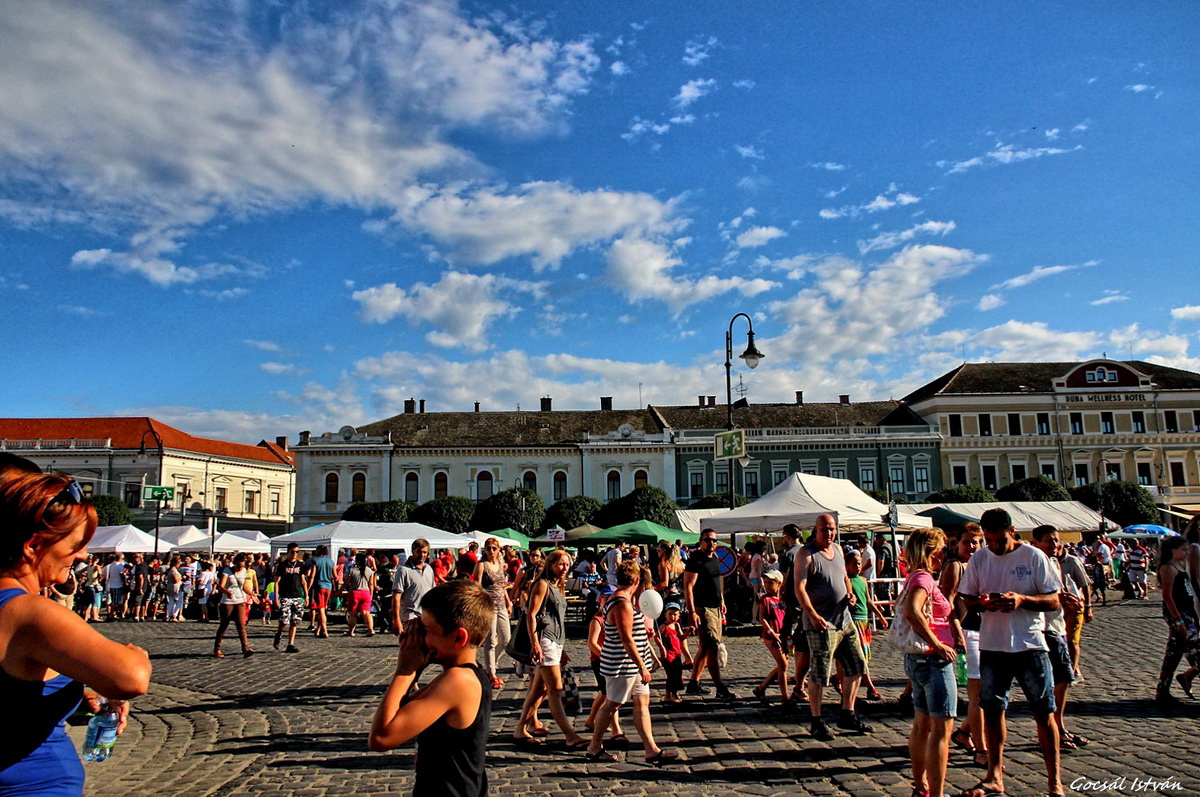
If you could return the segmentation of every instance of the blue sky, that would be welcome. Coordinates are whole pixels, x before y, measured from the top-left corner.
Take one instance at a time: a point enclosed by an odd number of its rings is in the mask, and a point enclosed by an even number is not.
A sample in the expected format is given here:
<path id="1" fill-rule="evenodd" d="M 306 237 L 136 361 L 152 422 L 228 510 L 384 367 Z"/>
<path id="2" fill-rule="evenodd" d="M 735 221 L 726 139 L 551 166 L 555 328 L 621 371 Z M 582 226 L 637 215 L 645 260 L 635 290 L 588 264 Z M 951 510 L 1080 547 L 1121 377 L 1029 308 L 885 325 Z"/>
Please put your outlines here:
<path id="1" fill-rule="evenodd" d="M 1199 239 L 1200 6 L 1190 3 L 489 3 L 413 2 L 28 2 L 0 5 L 0 321 L 5 333 L 3 415 L 150 414 L 191 432 L 247 441 L 362 423 L 399 412 L 406 397 L 426 398 L 430 411 L 532 408 L 547 394 L 558 408 L 593 408 L 607 394 L 619 405 L 690 403 L 700 394 L 723 395 L 723 336 L 733 313 L 750 313 L 765 361 L 742 375 L 751 401 L 896 397 L 964 360 L 1071 360 L 1105 354 L 1200 370 L 1200 299 L 1194 286 Z"/>

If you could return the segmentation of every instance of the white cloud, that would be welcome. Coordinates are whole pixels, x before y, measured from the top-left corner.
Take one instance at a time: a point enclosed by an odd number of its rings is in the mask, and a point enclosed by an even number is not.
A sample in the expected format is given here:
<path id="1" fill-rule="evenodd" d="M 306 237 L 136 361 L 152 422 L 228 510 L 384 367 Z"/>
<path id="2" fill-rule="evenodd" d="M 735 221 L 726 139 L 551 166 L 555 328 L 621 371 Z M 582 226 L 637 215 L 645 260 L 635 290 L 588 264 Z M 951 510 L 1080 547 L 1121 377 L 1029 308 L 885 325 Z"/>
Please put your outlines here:
<path id="1" fill-rule="evenodd" d="M 629 74 L 631 71 L 627 64 L 622 61 L 614 61 L 609 68 L 611 73 L 615 76 L 623 76 Z"/>
<path id="2" fill-rule="evenodd" d="M 745 279 L 741 277 L 720 278 L 710 274 L 696 279 L 672 276 L 672 272 L 683 264 L 671 247 L 663 243 L 636 237 L 617 239 L 605 255 L 608 263 L 607 279 L 625 294 L 630 301 L 658 300 L 664 302 L 675 316 L 688 307 L 724 293 L 737 292 L 744 296 L 753 296 L 776 287 L 777 283 L 762 279 Z"/>
<path id="3" fill-rule="evenodd" d="M 683 63 L 690 66 L 696 66 L 710 57 L 711 51 L 718 43 L 717 38 L 710 36 L 700 39 L 692 40 L 687 42 L 685 48 L 685 53 L 682 59 Z"/>
<path id="4" fill-rule="evenodd" d="M 735 144 L 734 149 L 742 158 L 754 160 L 763 160 L 764 156 L 761 149 L 752 145 L 743 146 Z"/>
<path id="5" fill-rule="evenodd" d="M 1048 156 L 1064 154 L 1083 149 L 1082 144 L 1070 148 L 1050 147 L 1032 147 L 1018 150 L 1013 144 L 998 143 L 993 149 L 983 155 L 957 162 L 945 161 L 940 161 L 936 164 L 942 168 L 949 166 L 948 174 L 961 173 L 976 167 L 1002 165 L 1016 163 Z"/>
<path id="6" fill-rule="evenodd" d="M 1130 297 L 1118 291 L 1110 290 L 1104 290 L 1105 296 L 1099 299 L 1091 301 L 1089 304 L 1092 306 L 1101 306 L 1124 301 L 1128 301 Z"/>
<path id="7" fill-rule="evenodd" d="M 716 89 L 717 83 L 714 79 L 693 79 L 680 87 L 678 94 L 672 100 L 672 104 L 681 109 L 686 108 L 698 100 Z"/>
<path id="8" fill-rule="evenodd" d="M 761 255 L 756 261 L 756 265 L 769 268 L 783 272 L 788 280 L 797 281 L 810 273 L 812 266 L 821 259 L 817 256 L 808 254 L 803 254 L 774 260 Z"/>
<path id="9" fill-rule="evenodd" d="M 282 352 L 283 348 L 278 344 L 271 341 L 246 339 L 242 342 L 253 348 L 266 352 L 271 352 L 275 353 Z"/>
<path id="10" fill-rule="evenodd" d="M 972 340 L 980 355 L 980 359 L 997 361 L 1022 362 L 1070 361 L 1084 358 L 1097 349 L 1100 339 L 1095 332 L 1071 332 L 1051 329 L 1045 322 L 1028 323 L 1011 320 L 1003 324 L 983 330 L 973 336 Z"/>
<path id="11" fill-rule="evenodd" d="M 1200 305 L 1190 305 L 1171 309 L 1171 317 L 1176 320 L 1195 320 L 1200 319 Z"/>
<path id="12" fill-rule="evenodd" d="M 861 254 L 866 254 L 872 251 L 894 248 L 913 239 L 919 234 L 927 234 L 944 236 L 954 230 L 956 226 L 955 222 L 926 221 L 903 231 L 895 231 L 882 233 L 870 239 L 858 241 L 857 245 Z"/>
<path id="13" fill-rule="evenodd" d="M 983 312 L 995 309 L 1006 304 L 1006 300 L 1001 294 L 985 294 L 980 299 L 977 305 L 977 310 Z"/>
<path id="14" fill-rule="evenodd" d="M 1049 129 L 1044 132 L 1045 137 L 1049 140 L 1053 141 L 1058 139 L 1060 135 L 1060 128 L 1052 128 L 1054 129 Z"/>
<path id="15" fill-rule="evenodd" d="M 782 230 L 773 226 L 758 226 L 750 229 L 737 236 L 736 243 L 739 248 L 750 248 L 762 246 L 773 240 L 788 235 Z"/>
<path id="16" fill-rule="evenodd" d="M 854 218 L 866 213 L 870 214 L 890 209 L 899 206 L 905 206 L 920 202 L 921 198 L 906 192 L 899 192 L 893 184 L 886 192 L 877 195 L 874 199 L 859 205 L 847 205 L 837 208 L 826 208 L 819 211 L 818 216 L 823 219 Z"/>
<path id="17" fill-rule="evenodd" d="M 1090 129 L 1091 121 L 1086 119 L 1084 122 L 1079 123 L 1072 128 L 1071 133 L 1081 133 L 1085 132 Z"/>
<path id="18" fill-rule="evenodd" d="M 62 312 L 82 317 L 94 317 L 104 315 L 101 311 L 96 310 L 92 308 L 80 305 L 60 305 L 59 310 Z"/>
<path id="19" fill-rule="evenodd" d="M 1155 90 L 1155 86 L 1144 84 L 1136 84 L 1132 85 L 1125 85 L 1125 90 L 1137 93 L 1142 93 Z"/>
<path id="20" fill-rule="evenodd" d="M 846 169 L 846 166 L 842 164 L 834 162 L 822 162 L 818 163 L 810 163 L 811 168 L 831 171 L 842 171 Z"/>
<path id="21" fill-rule="evenodd" d="M 1092 260 L 1081 264 L 1067 265 L 1037 266 L 1028 272 L 992 286 L 989 290 L 1010 290 L 1026 286 L 1036 281 L 1059 274 L 1097 265 L 1099 261 Z"/>
<path id="22" fill-rule="evenodd" d="M 695 114 L 685 114 L 673 116 L 669 120 L 672 125 L 691 124 L 696 121 Z"/>
<path id="23" fill-rule="evenodd" d="M 748 90 L 754 88 L 756 84 L 755 81 L 748 79 L 734 81 L 731 85 L 735 88 Z"/>
<path id="24" fill-rule="evenodd" d="M 490 274 L 480 275 L 452 271 L 443 275 L 439 282 L 432 284 L 419 283 L 406 290 L 390 283 L 355 292 L 351 297 L 361 304 L 360 318 L 366 322 L 385 323 L 401 315 L 413 326 L 424 323 L 436 327 L 425 335 L 426 340 L 438 347 L 458 347 L 471 351 L 482 351 L 488 347 L 486 333 L 496 319 L 513 317 L 521 309 L 501 297 L 501 291 L 529 293 L 540 299 L 546 284 L 514 280 Z"/>
<path id="25" fill-rule="evenodd" d="M 274 362 L 264 362 L 259 365 L 259 369 L 264 372 L 272 375 L 283 376 L 289 376 L 296 375 L 298 371 L 297 366 L 293 364 Z"/>

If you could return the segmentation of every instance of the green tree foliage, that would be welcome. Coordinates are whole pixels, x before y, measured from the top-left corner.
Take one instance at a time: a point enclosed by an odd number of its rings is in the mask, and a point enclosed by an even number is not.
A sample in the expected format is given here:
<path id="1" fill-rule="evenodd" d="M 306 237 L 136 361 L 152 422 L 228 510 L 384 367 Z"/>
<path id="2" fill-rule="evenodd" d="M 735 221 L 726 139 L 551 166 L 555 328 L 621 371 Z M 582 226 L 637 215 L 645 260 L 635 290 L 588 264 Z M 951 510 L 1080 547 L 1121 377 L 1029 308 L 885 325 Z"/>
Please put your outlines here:
<path id="1" fill-rule="evenodd" d="M 965 485 L 954 487 L 946 488 L 927 497 L 925 502 L 938 504 L 953 503 L 972 503 L 993 502 L 997 500 L 995 495 L 978 485 Z"/>
<path id="2" fill-rule="evenodd" d="M 1109 481 L 1105 482 L 1095 482 L 1070 489 L 1070 497 L 1102 513 L 1106 518 L 1123 527 L 1143 523 L 1156 524 L 1160 522 L 1160 513 L 1156 506 L 1152 495 L 1143 487 L 1135 483 L 1126 481 Z"/>
<path id="3" fill-rule="evenodd" d="M 566 531 L 591 522 L 604 506 L 597 500 L 587 496 L 579 495 L 566 498 L 557 502 L 547 510 L 542 526 L 540 530 L 544 531 L 549 528 L 562 528 Z"/>
<path id="4" fill-rule="evenodd" d="M 592 523 L 604 528 L 644 519 L 669 527 L 680 507 L 659 487 L 645 486 L 634 490 L 628 494 L 605 505 Z"/>
<path id="5" fill-rule="evenodd" d="M 410 513 L 409 520 L 453 533 L 464 533 L 470 530 L 470 526 L 477 504 L 468 498 L 460 496 L 447 496 L 442 498 L 434 499 L 419 506 Z"/>
<path id="6" fill-rule="evenodd" d="M 1066 489 L 1057 482 L 1047 477 L 1041 475 L 1016 481 L 997 490 L 996 495 L 997 500 L 1006 502 L 1025 501 L 1064 501 L 1071 500 L 1070 495 Z"/>
<path id="7" fill-rule="evenodd" d="M 471 521 L 472 527 L 482 531 L 493 531 L 506 528 L 511 528 L 531 536 L 541 527 L 546 515 L 545 503 L 536 492 L 522 487 L 503 490 L 477 505 Z"/>
<path id="8" fill-rule="evenodd" d="M 899 505 L 910 503 L 907 499 L 901 496 L 889 496 L 886 490 L 880 489 L 872 489 L 864 491 L 867 495 L 873 498 L 880 503 L 887 504 L 892 501 Z"/>
<path id="9" fill-rule="evenodd" d="M 688 505 L 688 509 L 713 509 L 728 508 L 729 504 L 729 496 L 728 492 L 721 492 L 717 493 L 712 493 L 694 501 Z M 750 503 L 749 498 L 735 492 L 734 497 L 735 506 L 739 507 Z"/>
<path id="10" fill-rule="evenodd" d="M 343 512 L 342 520 L 366 522 L 399 523 L 408 522 L 411 512 L 417 507 L 415 503 L 396 500 L 390 501 L 366 502 L 354 502 Z"/>
<path id="11" fill-rule="evenodd" d="M 123 500 L 116 496 L 108 495 L 94 495 L 91 500 L 97 512 L 99 526 L 111 526 L 130 525 L 134 520 L 128 507 Z"/>

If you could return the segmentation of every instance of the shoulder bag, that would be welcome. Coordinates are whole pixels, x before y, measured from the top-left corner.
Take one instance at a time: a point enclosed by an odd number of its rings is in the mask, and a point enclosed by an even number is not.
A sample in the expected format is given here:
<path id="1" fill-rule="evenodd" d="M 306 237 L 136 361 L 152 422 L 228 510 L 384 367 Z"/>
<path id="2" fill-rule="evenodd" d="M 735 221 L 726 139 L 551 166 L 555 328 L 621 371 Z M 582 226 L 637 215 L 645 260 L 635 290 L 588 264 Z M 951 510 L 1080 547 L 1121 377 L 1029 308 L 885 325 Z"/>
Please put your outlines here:
<path id="1" fill-rule="evenodd" d="M 892 627 L 888 630 L 886 638 L 889 643 L 903 653 L 908 654 L 926 655 L 932 653 L 933 649 L 928 643 L 913 627 L 908 621 L 904 609 L 909 596 L 909 590 L 912 578 L 911 574 L 897 598 Z M 932 595 L 926 602 L 923 611 L 928 623 L 932 621 Z"/>

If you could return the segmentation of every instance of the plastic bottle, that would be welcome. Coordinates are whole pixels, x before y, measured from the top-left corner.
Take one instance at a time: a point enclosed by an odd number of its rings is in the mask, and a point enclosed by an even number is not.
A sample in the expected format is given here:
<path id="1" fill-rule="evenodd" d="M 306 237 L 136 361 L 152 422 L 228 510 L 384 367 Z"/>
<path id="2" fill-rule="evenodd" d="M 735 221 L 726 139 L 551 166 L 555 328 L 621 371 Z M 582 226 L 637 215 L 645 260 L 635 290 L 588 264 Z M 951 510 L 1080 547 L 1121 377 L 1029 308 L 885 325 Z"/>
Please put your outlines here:
<path id="1" fill-rule="evenodd" d="M 102 697 L 100 709 L 91 719 L 88 724 L 83 749 L 83 758 L 87 761 L 101 762 L 106 760 L 110 757 L 117 738 L 117 730 L 119 719 L 116 708 Z"/>
<path id="2" fill-rule="evenodd" d="M 968 681 L 967 674 L 967 662 L 965 653 L 959 653 L 955 664 L 956 680 L 958 686 L 966 686 Z"/>

